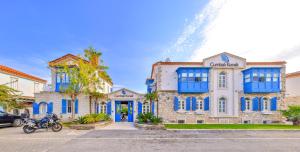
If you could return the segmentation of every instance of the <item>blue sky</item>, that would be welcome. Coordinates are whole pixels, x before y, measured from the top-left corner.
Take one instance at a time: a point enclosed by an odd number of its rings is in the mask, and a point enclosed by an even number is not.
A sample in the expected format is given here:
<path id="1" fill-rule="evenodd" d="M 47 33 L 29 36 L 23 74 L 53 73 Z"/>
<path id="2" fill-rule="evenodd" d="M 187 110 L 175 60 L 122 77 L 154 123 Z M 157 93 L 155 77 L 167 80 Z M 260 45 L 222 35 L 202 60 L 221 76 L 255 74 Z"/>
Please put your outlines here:
<path id="1" fill-rule="evenodd" d="M 114 84 L 124 86 L 139 92 L 146 91 L 144 83 L 146 78 L 150 75 L 151 65 L 156 61 L 161 60 L 172 55 L 172 53 L 166 51 L 178 37 L 189 20 L 193 19 L 195 14 L 201 10 L 207 3 L 207 1 L 191 0 L 187 1 L 179 0 L 155 0 L 147 1 L 130 0 L 84 1 L 63 1 L 59 0 L 55 1 L 1 1 L 0 10 L 0 64 L 6 65 L 10 67 L 50 80 L 50 73 L 46 63 L 67 53 L 80 54 L 85 47 L 92 46 L 103 51 L 103 59 L 105 63 L 109 68 L 108 72 L 112 77 Z M 179 56 L 177 60 L 185 60 L 189 54 L 185 53 Z"/>
<path id="2" fill-rule="evenodd" d="M 102 51 L 105 64 L 111 68 L 107 71 L 111 76 L 115 85 L 126 87 L 135 91 L 146 92 L 145 80 L 150 74 L 152 64 L 160 60 L 170 57 L 172 61 L 202 61 L 202 59 L 225 51 L 245 58 L 249 61 L 287 61 L 287 72 L 299 71 L 300 49 L 300 39 L 299 0 L 242 0 L 129 0 L 80 0 L 51 0 L 37 1 L 29 0 L 25 1 L 3 0 L 0 4 L 0 63 L 11 67 L 49 80 L 51 72 L 47 68 L 47 62 L 68 53 L 79 54 L 85 48 L 92 46 Z"/>

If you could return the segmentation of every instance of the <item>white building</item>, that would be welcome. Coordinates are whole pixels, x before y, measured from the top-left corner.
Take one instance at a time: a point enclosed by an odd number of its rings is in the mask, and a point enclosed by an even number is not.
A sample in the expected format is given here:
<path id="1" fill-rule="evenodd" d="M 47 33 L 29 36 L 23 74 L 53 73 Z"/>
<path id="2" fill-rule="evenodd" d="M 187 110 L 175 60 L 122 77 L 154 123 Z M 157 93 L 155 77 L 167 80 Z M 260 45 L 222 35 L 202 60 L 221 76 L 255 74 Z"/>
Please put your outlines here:
<path id="1" fill-rule="evenodd" d="M 300 105 L 300 71 L 292 73 L 288 73 L 286 76 L 286 97 L 285 102 L 286 100 L 287 105 Z"/>
<path id="2" fill-rule="evenodd" d="M 158 106 L 158 116 L 163 118 L 164 122 L 169 123 L 269 123 L 281 121 L 281 114 L 276 110 L 281 109 L 285 92 L 285 66 L 286 62 L 282 61 L 268 62 L 247 62 L 245 58 L 224 52 L 204 59 L 203 61 L 195 62 L 158 62 L 152 65 L 151 77 L 147 80 L 148 92 L 156 91 L 159 97 Z"/>
<path id="3" fill-rule="evenodd" d="M 34 93 L 38 93 L 43 90 L 47 82 L 47 81 L 42 79 L 22 72 L 3 65 L 0 65 L 0 84 L 2 85 L 6 85 L 16 90 L 20 93 L 23 100 L 25 100 L 24 104 L 25 108 L 23 109 L 14 109 L 8 112 L 14 113 L 15 114 L 19 114 L 24 112 L 24 110 L 27 112 L 32 113 L 32 109 L 31 106 L 34 101 Z M 0 105 L 0 110 L 4 111 L 5 109 L 5 105 Z"/>
<path id="4" fill-rule="evenodd" d="M 72 112 L 72 103 L 74 108 L 75 117 L 82 116 L 86 114 L 93 113 L 107 113 L 108 106 L 112 105 L 107 105 L 107 101 L 102 99 L 97 100 L 93 99 L 90 109 L 89 96 L 82 94 L 79 95 L 73 104 L 71 100 L 71 97 L 65 94 L 61 90 L 61 88 L 66 87 L 69 82 L 69 78 L 66 74 L 60 73 L 57 69 L 64 63 L 68 63 L 66 64 L 71 65 L 76 61 L 80 59 L 80 58 L 76 56 L 71 54 L 66 55 L 59 58 L 49 62 L 49 66 L 51 71 L 51 87 L 50 87 L 44 91 L 35 94 L 35 102 L 33 105 L 33 113 L 35 117 L 40 117 L 48 113 L 53 113 L 57 114 L 61 118 L 65 120 L 71 118 Z M 111 92 L 113 83 L 110 81 L 108 81 L 99 76 L 99 79 L 101 84 L 101 88 L 97 92 L 107 94 Z"/>

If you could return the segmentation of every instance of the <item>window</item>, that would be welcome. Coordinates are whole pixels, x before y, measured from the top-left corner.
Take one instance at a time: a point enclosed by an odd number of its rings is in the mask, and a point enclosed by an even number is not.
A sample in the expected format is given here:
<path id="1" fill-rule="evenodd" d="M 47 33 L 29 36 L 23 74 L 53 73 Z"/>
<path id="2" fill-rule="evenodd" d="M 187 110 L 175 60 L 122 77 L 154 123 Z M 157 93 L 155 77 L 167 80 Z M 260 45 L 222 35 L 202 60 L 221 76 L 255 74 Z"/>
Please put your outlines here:
<path id="1" fill-rule="evenodd" d="M 253 73 L 253 81 L 258 81 L 258 74 L 257 73 Z"/>
<path id="2" fill-rule="evenodd" d="M 205 82 L 207 81 L 208 74 L 206 73 L 202 73 L 202 79 L 201 80 Z"/>
<path id="3" fill-rule="evenodd" d="M 185 122 L 185 120 L 178 120 L 178 124 L 184 124 Z"/>
<path id="4" fill-rule="evenodd" d="M 12 77 L 10 79 L 10 87 L 13 89 L 18 90 L 18 78 Z"/>
<path id="5" fill-rule="evenodd" d="M 245 109 L 246 111 L 250 111 L 251 109 L 251 100 L 248 98 L 246 98 L 245 101 Z"/>
<path id="6" fill-rule="evenodd" d="M 38 93 L 40 91 L 39 88 L 39 83 L 38 82 L 34 82 L 34 93 Z"/>
<path id="7" fill-rule="evenodd" d="M 39 108 L 40 111 L 38 112 L 41 114 L 46 114 L 47 112 L 47 104 L 45 103 L 40 103 Z"/>
<path id="8" fill-rule="evenodd" d="M 225 72 L 221 72 L 219 75 L 219 88 L 226 88 L 226 73 Z"/>
<path id="9" fill-rule="evenodd" d="M 202 120 L 197 120 L 197 124 L 203 124 L 205 122 Z"/>
<path id="10" fill-rule="evenodd" d="M 223 97 L 222 96 L 219 100 L 219 113 L 225 113 L 226 111 L 226 99 Z"/>
<path id="11" fill-rule="evenodd" d="M 142 112 L 143 114 L 148 113 L 150 113 L 150 103 L 146 102 L 144 104 L 143 102 Z"/>
<path id="12" fill-rule="evenodd" d="M 266 75 L 266 81 L 269 82 L 271 81 L 271 75 L 272 74 L 268 73 Z"/>
<path id="13" fill-rule="evenodd" d="M 201 99 L 199 99 L 196 104 L 196 110 L 198 110 L 202 111 L 203 109 L 203 100 Z"/>
<path id="14" fill-rule="evenodd" d="M 245 77 L 245 82 L 250 82 L 250 74 L 246 74 Z"/>
<path id="15" fill-rule="evenodd" d="M 263 98 L 263 111 L 269 111 L 270 104 L 269 106 L 269 100 L 267 98 Z"/>
<path id="16" fill-rule="evenodd" d="M 265 81 L 265 77 L 264 73 L 260 73 L 259 76 L 259 82 L 265 82 L 266 80 Z"/>
<path id="17" fill-rule="evenodd" d="M 185 108 L 185 101 L 184 100 L 180 100 L 179 103 L 179 110 L 184 110 Z"/>
<path id="18" fill-rule="evenodd" d="M 66 78 L 66 74 L 65 73 L 61 73 L 61 83 L 66 83 L 66 79 L 64 78 Z"/>
<path id="19" fill-rule="evenodd" d="M 279 74 L 275 73 L 273 75 L 273 82 L 277 82 L 278 80 L 278 75 Z"/>
<path id="20" fill-rule="evenodd" d="M 201 81 L 201 77 L 200 73 L 196 73 L 195 76 L 195 80 L 196 82 L 200 82 Z"/>
<path id="21" fill-rule="evenodd" d="M 190 81 L 194 81 L 194 73 L 190 73 L 188 74 L 189 80 Z"/>
<path id="22" fill-rule="evenodd" d="M 60 73 L 57 73 L 56 76 L 56 82 L 59 83 L 61 82 L 61 77 Z"/>
<path id="23" fill-rule="evenodd" d="M 100 113 L 106 113 L 107 109 L 106 103 L 102 102 L 101 104 L 101 108 Z"/>
<path id="24" fill-rule="evenodd" d="M 246 124 L 250 124 L 252 122 L 249 120 L 244 120 L 243 123 Z"/>
<path id="25" fill-rule="evenodd" d="M 186 81 L 187 79 L 187 73 L 183 73 L 181 74 L 182 78 L 182 81 Z"/>
<path id="26" fill-rule="evenodd" d="M 72 113 L 72 101 L 71 100 L 67 100 L 67 113 Z"/>

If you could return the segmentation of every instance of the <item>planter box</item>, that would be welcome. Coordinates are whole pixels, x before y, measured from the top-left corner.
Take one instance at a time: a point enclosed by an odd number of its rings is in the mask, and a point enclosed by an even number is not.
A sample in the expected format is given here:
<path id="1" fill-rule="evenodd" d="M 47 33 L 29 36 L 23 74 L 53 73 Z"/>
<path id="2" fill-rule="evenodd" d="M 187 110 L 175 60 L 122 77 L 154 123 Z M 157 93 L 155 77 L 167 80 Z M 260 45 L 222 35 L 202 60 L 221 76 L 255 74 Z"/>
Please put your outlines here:
<path id="1" fill-rule="evenodd" d="M 97 128 L 95 127 L 99 128 L 104 127 L 112 123 L 110 122 L 112 121 L 102 121 L 104 122 L 100 122 L 92 124 L 78 124 L 70 125 L 69 129 L 70 127 L 70 129 L 81 130 L 89 130 Z"/>
<path id="2" fill-rule="evenodd" d="M 163 124 L 154 125 L 152 124 L 144 124 L 136 123 L 134 124 L 136 128 L 148 130 L 165 130 L 165 128 Z"/>

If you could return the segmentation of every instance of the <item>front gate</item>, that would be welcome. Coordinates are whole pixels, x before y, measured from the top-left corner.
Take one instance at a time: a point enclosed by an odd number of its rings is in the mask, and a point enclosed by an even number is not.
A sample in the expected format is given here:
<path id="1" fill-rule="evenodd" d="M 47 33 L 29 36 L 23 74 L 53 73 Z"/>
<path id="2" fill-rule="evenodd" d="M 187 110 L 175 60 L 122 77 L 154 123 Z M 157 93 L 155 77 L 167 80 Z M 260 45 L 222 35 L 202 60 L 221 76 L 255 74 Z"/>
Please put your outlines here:
<path id="1" fill-rule="evenodd" d="M 115 122 L 121 122 L 122 120 L 122 103 L 126 103 L 125 104 L 127 103 L 127 110 L 128 108 L 127 115 L 127 121 L 129 122 L 133 122 L 134 116 L 134 108 L 133 101 L 115 101 Z"/>

